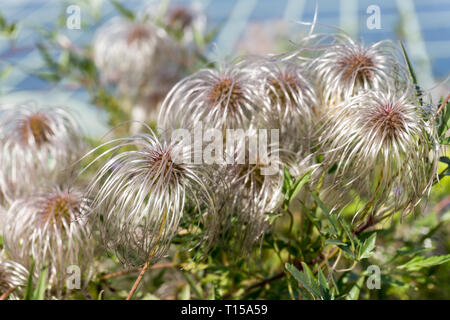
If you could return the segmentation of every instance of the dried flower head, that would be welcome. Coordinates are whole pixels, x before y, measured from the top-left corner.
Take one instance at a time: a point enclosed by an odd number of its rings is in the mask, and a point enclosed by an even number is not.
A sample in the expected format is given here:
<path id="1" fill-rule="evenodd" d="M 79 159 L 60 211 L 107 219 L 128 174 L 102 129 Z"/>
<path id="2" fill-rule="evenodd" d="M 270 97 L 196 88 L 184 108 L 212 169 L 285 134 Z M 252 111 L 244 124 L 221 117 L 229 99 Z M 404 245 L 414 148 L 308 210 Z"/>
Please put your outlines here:
<path id="1" fill-rule="evenodd" d="M 45 191 L 19 199 L 13 202 L 7 213 L 4 231 L 4 241 L 6 250 L 14 260 L 19 262 L 30 270 L 32 259 L 35 263 L 35 270 L 40 270 L 48 264 L 48 284 L 52 289 L 51 294 L 57 297 L 61 297 L 68 293 L 70 288 L 65 289 L 68 267 L 74 265 L 79 267 L 81 271 L 89 276 L 89 265 L 92 261 L 93 247 L 90 228 L 85 216 L 89 209 L 89 202 L 80 191 L 73 188 L 53 187 Z"/>
<path id="2" fill-rule="evenodd" d="M 182 50 L 163 29 L 148 21 L 133 21 L 123 18 L 115 17 L 103 25 L 96 34 L 93 47 L 95 63 L 104 81 L 116 84 L 121 94 L 131 100 L 132 105 L 137 103 L 141 105 L 150 100 L 157 100 L 162 99 L 172 86 L 180 77 L 183 54 Z"/>
<path id="3" fill-rule="evenodd" d="M 178 232 L 178 227 L 186 206 L 192 205 L 199 214 L 201 218 L 206 220 L 204 212 L 199 211 L 204 208 L 204 201 L 211 203 L 208 191 L 201 177 L 201 166 L 190 164 L 190 154 L 180 141 L 170 142 L 159 139 L 148 126 L 148 132 L 126 138 L 115 139 L 103 145 L 112 147 L 93 161 L 98 161 L 101 157 L 112 152 L 111 156 L 94 177 L 89 188 L 89 192 L 94 193 L 94 217 L 101 216 L 100 230 L 106 247 L 114 252 L 123 263 L 130 265 L 141 265 L 149 260 L 153 263 L 166 254 L 172 239 Z M 209 205 L 208 211 L 213 211 L 213 206 Z M 119 152 L 124 147 L 127 151 Z"/>
<path id="4" fill-rule="evenodd" d="M 258 109 L 256 85 L 251 75 L 252 71 L 247 61 L 242 61 L 222 67 L 218 70 L 212 69 L 203 69 L 183 79 L 174 86 L 162 104 L 158 122 L 159 126 L 166 130 L 170 130 L 179 128 L 192 129 L 201 121 L 209 128 L 213 128 L 225 131 L 227 129 L 248 129 Z"/>
<path id="5" fill-rule="evenodd" d="M 406 88 L 409 80 L 408 74 L 403 64 L 399 58 L 397 47 L 391 41 L 381 41 L 368 46 L 359 43 L 347 36 L 343 35 L 335 35 L 332 42 L 326 45 L 321 44 L 317 46 L 321 54 L 311 62 L 311 72 L 317 77 L 319 89 L 322 95 L 323 103 L 330 104 L 336 104 L 346 99 L 367 89 L 382 90 L 401 90 Z M 317 35 L 316 40 L 322 38 Z"/>
<path id="6" fill-rule="evenodd" d="M 346 194 L 350 194 L 352 198 L 359 197 L 362 201 L 363 205 L 357 213 L 362 215 L 375 214 L 381 215 L 401 211 L 406 214 L 412 210 L 430 189 L 437 172 L 438 154 L 438 147 L 434 122 L 424 108 L 417 105 L 417 99 L 408 91 L 398 94 L 390 92 L 368 91 L 352 98 L 338 106 L 323 127 L 321 142 L 324 159 L 322 164 L 326 171 L 332 171 L 329 186 L 322 193 L 332 198 L 331 203 L 341 206 Z"/>
<path id="7" fill-rule="evenodd" d="M 40 184 L 50 179 L 57 182 L 65 179 L 72 173 L 74 164 L 84 152 L 84 145 L 79 126 L 69 112 L 62 108 L 50 107 L 38 110 L 35 106 L 21 105 L 16 107 L 5 109 L 0 120 L 0 138 L 1 142 L 0 157 L 0 192 L 6 200 L 11 201 L 29 191 Z"/>
<path id="8" fill-rule="evenodd" d="M 25 286 L 27 282 L 28 275 L 28 271 L 20 264 L 2 257 L 3 254 L 0 251 L 0 295 L 7 293 L 8 291 L 13 290 L 8 297 L 10 299 L 17 299 L 19 298 L 18 294 L 21 292 L 21 288 Z"/>

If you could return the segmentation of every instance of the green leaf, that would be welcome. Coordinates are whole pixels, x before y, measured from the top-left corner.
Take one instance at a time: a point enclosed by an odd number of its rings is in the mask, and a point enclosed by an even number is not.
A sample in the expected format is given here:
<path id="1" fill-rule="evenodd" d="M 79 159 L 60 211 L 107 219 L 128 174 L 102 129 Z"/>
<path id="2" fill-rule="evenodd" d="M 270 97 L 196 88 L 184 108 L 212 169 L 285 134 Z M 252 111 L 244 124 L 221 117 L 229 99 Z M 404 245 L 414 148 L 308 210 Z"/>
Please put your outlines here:
<path id="1" fill-rule="evenodd" d="M 194 280 L 188 273 L 184 272 L 182 273 L 189 285 L 192 290 L 196 296 L 197 299 L 203 299 L 203 296 L 201 287 L 198 286 Z"/>
<path id="2" fill-rule="evenodd" d="M 422 95 L 422 93 L 417 81 L 417 77 L 413 69 L 412 65 L 408 56 L 406 50 L 402 41 L 400 39 L 400 43 L 403 55 L 405 62 L 407 65 L 408 71 L 410 75 L 412 82 L 414 83 L 417 97 L 419 97 L 419 101 L 422 106 L 423 102 L 422 104 L 422 98 L 420 98 Z"/>
<path id="3" fill-rule="evenodd" d="M 134 13 L 121 4 L 118 0 L 111 0 L 111 2 L 116 9 L 117 11 L 118 9 L 119 13 L 125 17 L 130 20 L 134 20 L 135 18 Z"/>
<path id="4" fill-rule="evenodd" d="M 325 241 L 325 245 L 332 245 L 343 246 L 347 246 L 347 244 L 339 240 L 335 239 L 328 239 Z"/>
<path id="5" fill-rule="evenodd" d="M 44 300 L 45 290 L 46 290 L 47 272 L 48 268 L 46 265 L 41 271 L 39 278 L 38 283 L 33 295 L 33 300 Z"/>
<path id="6" fill-rule="evenodd" d="M 33 277 L 35 265 L 35 262 L 33 261 L 30 268 L 28 277 L 27 282 L 25 293 L 24 300 L 31 300 L 33 295 Z"/>
<path id="7" fill-rule="evenodd" d="M 362 288 L 365 278 L 364 276 L 363 276 L 359 278 L 357 282 L 352 288 L 346 297 L 346 300 L 358 300 L 361 288 Z"/>
<path id="8" fill-rule="evenodd" d="M 286 195 L 288 193 L 291 188 L 292 180 L 292 178 L 287 167 L 285 167 L 284 170 L 284 176 L 283 187 L 283 191 Z"/>
<path id="9" fill-rule="evenodd" d="M 376 237 L 376 233 L 374 233 L 368 238 L 367 238 L 361 246 L 359 252 L 358 256 L 358 260 L 360 260 L 368 258 L 373 254 L 373 251 L 375 247 Z"/>
<path id="10" fill-rule="evenodd" d="M 331 234 L 336 235 L 339 233 L 339 225 L 338 223 L 335 215 L 330 214 L 330 212 L 326 205 L 325 205 L 315 193 L 311 193 L 311 194 L 325 215 L 327 219 L 330 223 L 330 228 L 329 230 Z"/>
<path id="11" fill-rule="evenodd" d="M 442 141 L 441 143 L 445 143 L 448 144 L 448 137 L 446 138 L 445 136 L 447 132 L 450 128 L 450 102 L 449 100 L 443 108 L 440 114 L 440 118 L 438 118 L 440 121 L 438 129 L 438 134 Z M 444 99 L 443 96 L 440 100 L 440 104 L 444 103 Z"/>
<path id="12" fill-rule="evenodd" d="M 429 257 L 427 258 L 423 256 L 417 256 L 412 259 L 406 263 L 397 267 L 399 269 L 406 269 L 406 270 L 411 272 L 413 271 L 417 271 L 423 268 L 427 268 L 439 265 L 447 262 L 450 261 L 450 254 L 446 254 L 448 255 L 435 256 Z"/>
<path id="13" fill-rule="evenodd" d="M 331 299 L 330 288 L 325 276 L 322 271 L 320 266 L 319 265 L 318 272 L 318 277 L 320 288 L 321 295 L 322 295 L 325 300 L 329 300 Z"/>
<path id="14" fill-rule="evenodd" d="M 312 276 L 312 272 L 311 272 L 306 264 L 302 263 L 303 268 L 305 268 L 305 272 L 300 271 L 294 266 L 292 264 L 286 263 L 285 267 L 290 274 L 310 293 L 313 297 L 322 297 L 321 294 L 319 285 L 316 279 Z"/>
<path id="15" fill-rule="evenodd" d="M 291 191 L 289 197 L 289 202 L 291 202 L 297 195 L 301 190 L 304 185 L 310 181 L 310 178 L 312 174 L 311 171 L 309 171 L 306 173 L 297 180 L 291 187 Z"/>

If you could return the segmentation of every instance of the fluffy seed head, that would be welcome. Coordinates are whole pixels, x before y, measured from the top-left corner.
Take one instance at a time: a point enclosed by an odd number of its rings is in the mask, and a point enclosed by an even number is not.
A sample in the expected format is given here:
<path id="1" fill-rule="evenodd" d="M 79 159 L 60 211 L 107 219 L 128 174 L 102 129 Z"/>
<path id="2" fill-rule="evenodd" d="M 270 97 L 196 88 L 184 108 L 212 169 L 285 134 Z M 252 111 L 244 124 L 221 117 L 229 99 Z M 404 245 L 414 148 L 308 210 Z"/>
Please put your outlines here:
<path id="1" fill-rule="evenodd" d="M 408 86 L 409 80 L 408 74 L 404 66 L 399 57 L 398 50 L 394 44 L 388 41 L 381 41 L 368 46 L 363 45 L 344 35 L 340 35 L 335 37 L 331 44 L 325 45 L 319 45 L 318 48 L 322 53 L 315 59 L 311 62 L 311 72 L 317 77 L 319 86 L 322 96 L 323 103 L 328 104 L 337 104 L 348 98 L 365 90 L 370 89 L 387 91 L 386 89 L 403 91 Z"/>
<path id="2" fill-rule="evenodd" d="M 89 202 L 80 191 L 72 188 L 51 187 L 53 188 L 14 201 L 8 211 L 6 217 L 6 223 L 4 229 L 4 236 L 5 248 L 14 260 L 19 262 L 29 269 L 31 258 L 36 262 L 35 270 L 39 270 L 48 264 L 48 281 L 54 296 L 61 297 L 69 291 L 64 289 L 68 275 L 66 268 L 72 265 L 79 266 L 82 272 L 89 273 L 89 266 L 93 253 L 93 244 L 90 235 L 90 228 L 85 216 L 89 210 Z"/>
<path id="3" fill-rule="evenodd" d="M 166 254 L 171 241 L 178 231 L 178 227 L 184 213 L 185 206 L 193 204 L 198 210 L 201 218 L 205 213 L 199 211 L 204 201 L 208 202 L 210 198 L 206 187 L 201 177 L 201 168 L 196 165 L 190 164 L 190 153 L 185 150 L 180 142 L 168 142 L 161 140 L 148 128 L 149 132 L 127 138 L 118 139 L 105 143 L 112 147 L 94 161 L 111 152 L 112 155 L 94 177 L 89 188 L 90 192 L 94 194 L 94 216 L 101 216 L 103 221 L 100 225 L 103 240 L 107 248 L 115 252 L 122 262 L 129 265 L 142 265 L 150 259 L 152 263 Z M 120 152 L 122 148 L 127 148 L 128 151 Z M 212 204 L 208 210 L 213 210 Z"/>
<path id="4" fill-rule="evenodd" d="M 325 188 L 324 193 L 335 198 L 330 202 L 342 204 L 341 200 L 345 199 L 344 194 L 356 193 L 365 205 L 357 212 L 364 215 L 369 213 L 374 214 L 392 213 L 399 210 L 406 214 L 418 204 L 422 196 L 429 191 L 437 171 L 438 147 L 435 127 L 432 120 L 422 107 L 418 106 L 409 92 L 399 94 L 370 91 L 358 95 L 336 107 L 336 111 L 331 114 L 329 120 L 323 127 L 323 133 L 321 137 L 322 149 L 324 157 L 323 166 L 326 170 L 334 170 L 330 183 L 333 187 Z"/>
<path id="5" fill-rule="evenodd" d="M 16 288 L 8 297 L 11 299 L 19 299 L 18 293 L 21 293 L 21 288 L 25 286 L 27 282 L 28 275 L 28 271 L 20 264 L 16 262 L 6 259 L 0 256 L 0 295 L 5 293 L 9 290 Z"/>
<path id="6" fill-rule="evenodd" d="M 305 152 L 309 152 L 309 146 L 311 142 L 315 108 L 319 105 L 314 88 L 310 81 L 306 70 L 294 61 L 282 61 L 275 58 L 269 58 L 258 63 L 254 75 L 255 80 L 259 85 L 259 95 L 261 99 L 262 110 L 257 114 L 261 118 L 259 126 L 266 128 L 276 128 L 280 130 L 280 146 L 291 151 L 297 151 L 301 149 Z"/>
<path id="7" fill-rule="evenodd" d="M 247 129 L 250 125 L 258 107 L 256 101 L 258 97 L 254 81 L 251 76 L 251 70 L 247 63 L 245 61 L 223 67 L 218 70 L 210 69 L 203 69 L 180 81 L 170 92 L 162 104 L 158 123 L 163 129 L 172 130 L 177 128 L 192 129 L 200 121 L 209 127 L 221 130 L 230 129 Z"/>
<path id="8" fill-rule="evenodd" d="M 0 157 L 0 192 L 8 202 L 30 191 L 33 187 L 50 180 L 57 182 L 64 180 L 72 173 L 74 164 L 82 154 L 85 146 L 78 126 L 71 114 L 61 108 L 51 107 L 38 110 L 35 106 L 27 105 L 23 105 L 5 109 L 0 120 L 0 138 L 1 142 Z"/>
<path id="9" fill-rule="evenodd" d="M 175 82 L 180 78 L 181 73 L 183 53 L 181 49 L 163 29 L 148 21 L 131 21 L 127 19 L 116 17 L 105 23 L 98 31 L 95 36 L 93 49 L 94 53 L 94 61 L 101 74 L 103 81 L 115 84 L 123 97 L 129 99 L 132 103 L 145 104 L 150 100 L 161 99 Z"/>
<path id="10" fill-rule="evenodd" d="M 283 178 L 282 171 L 286 164 L 280 159 L 284 158 L 279 156 L 278 146 L 274 145 L 268 150 L 267 159 L 258 158 L 251 161 L 247 158 L 242 165 L 238 160 L 238 152 L 234 154 L 235 160 L 233 164 L 209 167 L 210 176 L 214 177 L 215 185 L 215 198 L 218 218 L 220 223 L 217 227 L 215 238 L 226 243 L 231 239 L 232 246 L 231 250 L 237 257 L 241 257 L 252 249 L 255 243 L 259 241 L 270 227 L 269 214 L 274 212 L 279 206 L 283 198 L 282 189 Z M 237 150 L 243 147 L 239 145 L 247 141 L 239 141 Z M 269 165 L 275 169 L 268 174 Z"/>

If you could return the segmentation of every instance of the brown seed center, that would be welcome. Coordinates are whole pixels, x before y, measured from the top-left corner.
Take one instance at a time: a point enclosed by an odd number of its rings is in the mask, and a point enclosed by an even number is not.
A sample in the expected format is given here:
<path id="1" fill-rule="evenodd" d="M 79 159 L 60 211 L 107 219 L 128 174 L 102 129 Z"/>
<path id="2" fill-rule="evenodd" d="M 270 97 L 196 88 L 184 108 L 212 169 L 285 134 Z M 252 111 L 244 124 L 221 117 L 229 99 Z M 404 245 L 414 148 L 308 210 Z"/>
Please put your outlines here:
<path id="1" fill-rule="evenodd" d="M 169 25 L 176 28 L 180 30 L 184 30 L 186 28 L 191 25 L 193 18 L 190 12 L 185 9 L 186 8 L 180 7 L 176 7 L 169 11 L 168 17 Z"/>
<path id="2" fill-rule="evenodd" d="M 233 109 L 237 109 L 244 98 L 241 86 L 229 78 L 222 78 L 214 84 L 210 91 L 208 95 L 208 102 L 211 107 L 221 104 L 220 105 L 223 109 L 228 105 Z"/>
<path id="3" fill-rule="evenodd" d="M 395 139 L 403 128 L 403 116 L 396 106 L 392 104 L 388 104 L 382 108 L 377 109 L 372 118 L 371 122 L 371 126 L 383 133 L 386 138 L 391 139 Z"/>
<path id="4" fill-rule="evenodd" d="M 48 142 L 51 135 L 53 135 L 53 131 L 48 124 L 48 119 L 45 115 L 39 114 L 33 114 L 21 123 L 20 128 L 22 135 L 22 142 L 27 143 L 29 138 L 32 137 L 37 145 L 39 146 L 43 144 Z"/>
<path id="5" fill-rule="evenodd" d="M 279 77 L 271 78 L 269 81 L 269 89 L 270 87 L 269 96 L 271 103 L 279 103 L 283 106 L 293 103 L 295 101 L 294 90 L 299 90 L 299 84 L 297 80 L 294 76 L 287 73 L 282 73 Z"/>
<path id="6" fill-rule="evenodd" d="M 354 76 L 357 82 L 362 82 L 369 81 L 372 79 L 372 75 L 373 71 L 371 69 L 375 65 L 372 58 L 368 57 L 365 53 L 360 53 L 352 55 L 346 57 L 339 62 L 338 63 L 339 68 L 342 68 L 344 71 L 343 75 L 345 79 L 353 79 Z"/>
<path id="7" fill-rule="evenodd" d="M 68 195 L 60 195 L 51 198 L 47 200 L 41 213 L 41 218 L 42 224 L 48 223 L 52 224 L 62 225 L 63 221 L 69 221 L 71 217 L 70 214 L 72 212 L 78 212 L 79 208 L 77 202 L 73 198 Z"/>
<path id="8" fill-rule="evenodd" d="M 148 29 L 144 26 L 135 26 L 129 33 L 127 39 L 127 44 L 129 45 L 135 42 L 140 42 L 150 36 L 150 33 Z"/>

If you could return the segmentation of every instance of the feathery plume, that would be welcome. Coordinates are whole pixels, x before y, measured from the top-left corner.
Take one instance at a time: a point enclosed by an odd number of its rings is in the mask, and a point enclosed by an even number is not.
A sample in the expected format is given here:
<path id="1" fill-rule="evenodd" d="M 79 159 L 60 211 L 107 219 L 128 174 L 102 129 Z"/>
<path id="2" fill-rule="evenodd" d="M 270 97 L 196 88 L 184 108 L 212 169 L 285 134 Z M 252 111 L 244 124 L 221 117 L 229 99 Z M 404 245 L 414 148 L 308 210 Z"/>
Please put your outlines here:
<path id="1" fill-rule="evenodd" d="M 0 193 L 9 202 L 22 195 L 50 179 L 57 182 L 67 179 L 73 171 L 73 165 L 83 153 L 85 147 L 79 126 L 69 112 L 62 108 L 56 107 L 49 107 L 38 110 L 33 105 L 21 105 L 14 108 L 5 109 L 0 120 Z"/>
<path id="2" fill-rule="evenodd" d="M 324 158 L 322 164 L 325 171 L 332 171 L 328 187 L 323 190 L 323 194 L 338 208 L 346 204 L 345 195 L 348 194 L 355 198 L 355 194 L 362 199 L 363 207 L 357 211 L 357 215 L 381 215 L 401 211 L 406 214 L 416 207 L 422 196 L 428 193 L 437 174 L 438 154 L 438 144 L 434 122 L 429 112 L 417 105 L 413 94 L 408 91 L 396 94 L 390 91 L 386 93 L 377 90 L 362 93 L 337 106 L 335 111 L 323 126 L 323 133 L 320 139 L 322 153 Z"/>
<path id="3" fill-rule="evenodd" d="M 65 288 L 68 275 L 67 268 L 73 265 L 78 266 L 82 272 L 90 276 L 89 265 L 92 261 L 93 251 L 93 246 L 90 229 L 85 216 L 90 209 L 90 204 L 80 191 L 73 188 L 52 187 L 45 191 L 18 199 L 12 203 L 7 213 L 4 231 L 4 242 L 6 250 L 13 260 L 19 262 L 29 270 L 33 260 L 35 264 L 35 270 L 41 270 L 44 266 L 48 266 L 48 283 L 51 288 L 50 294 L 57 297 L 62 297 L 69 292 L 71 288 Z"/>
<path id="4" fill-rule="evenodd" d="M 161 107 L 158 124 L 163 130 L 171 130 L 179 128 L 191 130 L 200 122 L 207 124 L 208 128 L 214 128 L 224 131 L 228 129 L 248 129 L 251 125 L 254 116 L 258 110 L 256 85 L 251 75 L 252 69 L 246 60 L 220 67 L 218 70 L 212 69 L 203 69 L 185 78 L 176 84 L 168 94 Z"/>
<path id="5" fill-rule="evenodd" d="M 95 159 L 91 164 L 107 154 L 112 153 L 109 159 L 97 173 L 90 184 L 89 193 L 96 193 L 93 197 L 94 217 L 101 217 L 100 228 L 103 240 L 107 248 L 113 251 L 122 262 L 128 265 L 142 265 L 149 260 L 153 263 L 166 254 L 172 239 L 177 233 L 179 224 L 183 216 L 185 207 L 193 206 L 202 219 L 206 221 L 205 213 L 200 211 L 205 208 L 205 203 L 211 203 L 209 193 L 205 184 L 201 166 L 191 164 L 191 152 L 179 141 L 168 141 L 160 140 L 150 128 L 146 127 L 148 132 L 125 138 L 115 139 L 102 145 L 111 147 Z M 212 204 L 208 208 L 209 214 L 214 210 Z M 215 217 L 212 213 L 207 217 Z M 125 148 L 125 152 L 118 152 Z"/>
<path id="6" fill-rule="evenodd" d="M 280 130 L 280 147 L 292 151 L 297 151 L 301 149 L 305 152 L 309 152 L 313 132 L 314 110 L 318 107 L 319 103 L 315 93 L 315 89 L 309 79 L 309 76 L 306 69 L 294 61 L 282 60 L 275 58 L 268 58 L 266 59 L 261 59 L 255 68 L 254 77 L 259 86 L 259 96 L 261 99 L 261 111 L 257 115 L 262 118 L 261 122 L 258 126 L 266 128 L 276 128 Z"/>
<path id="7" fill-rule="evenodd" d="M 183 50 L 163 29 L 157 26 L 150 21 L 133 21 L 123 18 L 115 17 L 100 27 L 95 36 L 93 49 L 94 53 L 94 61 L 104 82 L 115 84 L 119 92 L 133 107 L 133 115 L 142 117 L 141 121 L 147 120 L 148 116 L 155 112 L 159 103 L 170 89 L 181 77 L 183 65 Z"/>
<path id="8" fill-rule="evenodd" d="M 311 61 L 310 66 L 311 73 L 317 77 L 318 81 L 317 85 L 321 94 L 322 103 L 334 105 L 339 103 L 352 96 L 369 89 L 386 91 L 387 89 L 400 91 L 407 88 L 409 81 L 409 76 L 406 69 L 400 59 L 398 48 L 391 41 L 382 41 L 366 46 L 356 41 L 344 34 L 334 35 L 333 40 L 328 44 L 318 44 L 316 49 L 320 52 L 319 56 Z M 324 40 L 319 34 L 311 37 L 315 41 L 319 42 Z"/>
<path id="9" fill-rule="evenodd" d="M 19 299 L 19 293 L 21 292 L 21 288 L 25 286 L 27 282 L 28 275 L 28 271 L 20 264 L 2 257 L 3 253 L 0 252 L 0 296 L 8 292 L 9 291 L 14 290 L 8 297 L 13 300 Z"/>

